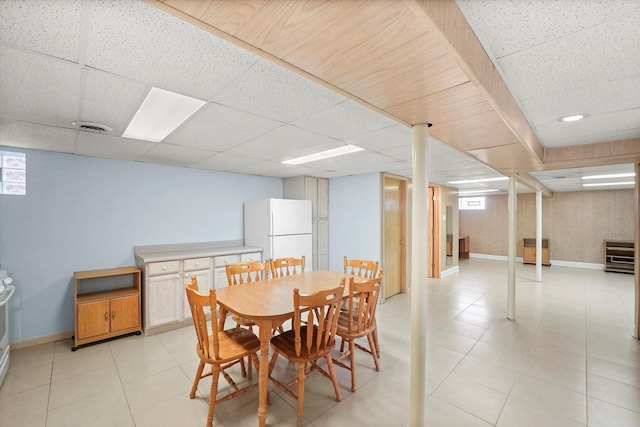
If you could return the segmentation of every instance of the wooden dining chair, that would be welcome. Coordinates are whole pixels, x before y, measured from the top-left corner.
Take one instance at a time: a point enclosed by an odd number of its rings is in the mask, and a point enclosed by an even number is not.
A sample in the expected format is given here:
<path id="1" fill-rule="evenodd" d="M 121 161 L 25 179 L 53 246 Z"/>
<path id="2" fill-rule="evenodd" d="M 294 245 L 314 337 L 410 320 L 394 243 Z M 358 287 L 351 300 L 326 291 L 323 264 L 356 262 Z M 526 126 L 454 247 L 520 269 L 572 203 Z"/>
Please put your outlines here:
<path id="1" fill-rule="evenodd" d="M 282 277 L 296 274 L 300 273 L 304 273 L 305 269 L 305 257 L 303 256 L 300 258 L 281 258 L 275 259 L 270 261 L 271 271 L 271 276 L 275 278 L 276 277 Z"/>
<path id="2" fill-rule="evenodd" d="M 337 402 L 342 399 L 330 354 L 335 345 L 336 330 L 340 313 L 339 307 L 344 292 L 345 278 L 342 278 L 339 287 L 302 296 L 297 288 L 293 292 L 294 313 L 293 320 L 293 328 L 272 338 L 271 343 L 273 353 L 269 366 L 269 379 L 278 387 L 293 398 L 297 399 L 298 405 L 298 414 L 297 425 L 301 427 L 303 418 L 304 386 L 305 378 L 314 371 L 319 371 L 333 382 Z M 290 361 L 298 364 L 298 377 L 289 384 L 283 384 L 272 376 L 277 359 L 281 355 Z M 319 366 L 316 362 L 323 357 L 326 361 L 328 372 Z M 288 388 L 297 382 L 297 394 Z M 308 370 L 307 364 L 311 365 Z"/>
<path id="3" fill-rule="evenodd" d="M 211 289 L 208 295 L 197 292 L 198 286 L 196 277 L 192 276 L 191 283 L 185 285 L 186 293 L 192 315 L 197 337 L 196 351 L 200 361 L 190 395 L 191 400 L 195 397 L 199 381 L 208 376 L 212 377 L 207 423 L 207 427 L 211 427 L 213 423 L 214 408 L 217 403 L 239 396 L 258 384 L 253 384 L 243 388 L 239 388 L 226 370 L 232 366 L 242 361 L 245 356 L 250 357 L 258 368 L 259 362 L 256 354 L 260 347 L 260 343 L 255 334 L 245 329 L 234 328 L 226 330 L 220 330 L 217 316 L 217 302 L 215 289 Z M 233 390 L 220 398 L 217 397 L 219 374 L 221 373 Z M 207 322 L 205 309 L 210 307 L 211 320 Z M 204 375 L 203 372 L 206 364 L 211 365 L 212 370 Z"/>
<path id="4" fill-rule="evenodd" d="M 375 278 L 378 268 L 378 263 L 370 260 L 360 259 L 348 259 L 347 256 L 344 256 L 344 273 L 350 275 L 354 276 L 363 277 L 367 279 Z"/>
<path id="5" fill-rule="evenodd" d="M 353 275 L 349 280 L 349 287 L 348 310 L 340 312 L 336 334 L 342 338 L 341 350 L 346 340 L 349 346 L 347 352 L 341 351 L 341 356 L 332 360 L 335 364 L 351 371 L 351 391 L 356 391 L 356 363 L 355 352 L 356 348 L 370 354 L 373 358 L 376 371 L 380 370 L 374 337 L 376 326 L 375 315 L 381 290 L 381 276 L 361 282 L 355 282 Z M 369 349 L 357 343 L 356 339 L 367 337 Z M 350 361 L 348 365 L 341 361 L 348 357 Z"/>
<path id="6" fill-rule="evenodd" d="M 264 279 L 268 279 L 269 271 L 269 261 L 262 263 L 253 261 L 238 263 L 231 265 L 225 262 L 225 267 L 228 284 L 230 286 L 234 286 L 239 284 L 256 282 Z M 236 322 L 236 328 L 244 327 L 253 332 L 253 327 L 256 324 L 250 319 L 243 318 L 232 313 L 232 320 Z M 252 376 L 252 367 L 249 359 L 247 365 L 248 376 Z M 242 364 L 244 375 L 244 361 Z"/>

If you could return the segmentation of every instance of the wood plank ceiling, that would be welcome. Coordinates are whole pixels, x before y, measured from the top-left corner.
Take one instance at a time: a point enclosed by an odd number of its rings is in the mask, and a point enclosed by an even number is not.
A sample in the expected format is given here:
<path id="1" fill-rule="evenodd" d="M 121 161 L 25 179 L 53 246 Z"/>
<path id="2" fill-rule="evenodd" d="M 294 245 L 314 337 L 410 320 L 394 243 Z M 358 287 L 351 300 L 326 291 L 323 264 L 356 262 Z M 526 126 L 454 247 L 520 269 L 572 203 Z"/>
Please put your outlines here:
<path id="1" fill-rule="evenodd" d="M 474 157 L 505 175 L 562 167 L 580 167 L 605 164 L 640 162 L 640 140 L 614 141 L 583 146 L 546 149 L 541 145 L 510 92 L 458 7 L 453 0 L 349 0 L 301 0 L 295 1 L 241 0 L 145 0 L 150 4 L 267 58 L 408 125 L 431 122 L 430 134 L 447 144 Z"/>

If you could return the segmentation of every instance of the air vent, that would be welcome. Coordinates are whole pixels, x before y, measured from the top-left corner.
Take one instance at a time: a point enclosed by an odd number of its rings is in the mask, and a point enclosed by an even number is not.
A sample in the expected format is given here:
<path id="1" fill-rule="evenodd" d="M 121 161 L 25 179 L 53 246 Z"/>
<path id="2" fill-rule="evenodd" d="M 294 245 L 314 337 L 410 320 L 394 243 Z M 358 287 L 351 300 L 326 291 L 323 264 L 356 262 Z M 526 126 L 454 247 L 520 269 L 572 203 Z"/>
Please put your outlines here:
<path id="1" fill-rule="evenodd" d="M 97 133 L 108 133 L 112 132 L 112 128 L 98 123 L 82 121 L 72 122 L 72 124 L 74 127 L 80 130 L 92 132 Z"/>

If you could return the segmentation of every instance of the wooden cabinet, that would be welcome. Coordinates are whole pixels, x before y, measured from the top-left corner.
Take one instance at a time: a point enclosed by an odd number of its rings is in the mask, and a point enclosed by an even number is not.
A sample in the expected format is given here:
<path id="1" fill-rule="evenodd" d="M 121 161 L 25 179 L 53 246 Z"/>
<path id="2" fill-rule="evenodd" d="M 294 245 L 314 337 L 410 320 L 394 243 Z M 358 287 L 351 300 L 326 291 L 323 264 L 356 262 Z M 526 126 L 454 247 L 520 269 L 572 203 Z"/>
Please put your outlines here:
<path id="1" fill-rule="evenodd" d="M 459 237 L 459 259 L 469 259 L 469 237 L 467 236 L 461 236 L 463 237 Z"/>
<path id="2" fill-rule="evenodd" d="M 536 238 L 523 238 L 523 264 L 536 264 Z M 541 246 L 542 246 L 542 264 L 545 265 L 550 266 L 549 251 L 549 239 L 543 238 Z"/>
<path id="3" fill-rule="evenodd" d="M 141 333 L 141 318 L 140 299 L 141 271 L 135 267 L 125 267 L 120 268 L 74 272 L 74 281 L 75 333 L 73 352 L 82 345 L 131 333 Z"/>
<path id="4" fill-rule="evenodd" d="M 616 240 L 604 240 L 604 247 L 605 256 L 604 265 L 604 270 L 608 272 L 621 272 L 634 274 L 635 262 L 635 246 L 634 241 Z"/>
<path id="5" fill-rule="evenodd" d="M 294 177 L 283 179 L 283 197 L 288 199 L 307 200 L 312 201 L 312 217 L 313 227 L 312 231 L 313 241 L 313 257 L 311 265 L 313 270 L 324 270 L 328 269 L 329 258 L 328 253 L 328 245 L 329 221 L 328 217 L 329 191 L 328 179 L 305 176 Z"/>

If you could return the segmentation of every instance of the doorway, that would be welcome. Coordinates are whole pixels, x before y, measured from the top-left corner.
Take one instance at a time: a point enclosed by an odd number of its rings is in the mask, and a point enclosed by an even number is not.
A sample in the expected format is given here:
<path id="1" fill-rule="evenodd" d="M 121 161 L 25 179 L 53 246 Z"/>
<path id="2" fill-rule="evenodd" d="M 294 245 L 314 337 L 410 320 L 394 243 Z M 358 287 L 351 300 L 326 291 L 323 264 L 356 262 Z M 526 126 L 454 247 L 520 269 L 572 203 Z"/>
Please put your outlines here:
<path id="1" fill-rule="evenodd" d="M 383 229 L 384 245 L 383 249 L 384 285 L 383 298 L 387 298 L 402 292 L 406 292 L 406 249 L 407 187 L 407 179 L 384 174 L 383 179 Z"/>
<path id="2" fill-rule="evenodd" d="M 428 256 L 427 263 L 428 277 L 433 278 L 440 278 L 440 223 L 439 219 L 440 211 L 439 207 L 440 203 L 440 187 L 429 186 L 428 191 L 428 228 L 427 232 L 428 238 Z"/>

